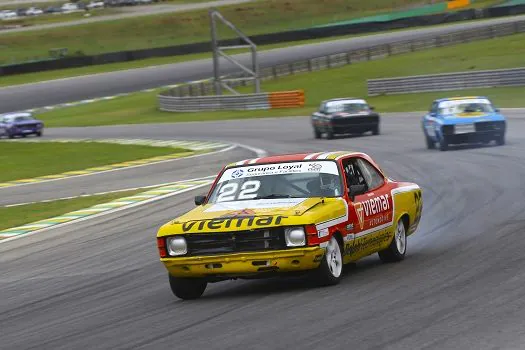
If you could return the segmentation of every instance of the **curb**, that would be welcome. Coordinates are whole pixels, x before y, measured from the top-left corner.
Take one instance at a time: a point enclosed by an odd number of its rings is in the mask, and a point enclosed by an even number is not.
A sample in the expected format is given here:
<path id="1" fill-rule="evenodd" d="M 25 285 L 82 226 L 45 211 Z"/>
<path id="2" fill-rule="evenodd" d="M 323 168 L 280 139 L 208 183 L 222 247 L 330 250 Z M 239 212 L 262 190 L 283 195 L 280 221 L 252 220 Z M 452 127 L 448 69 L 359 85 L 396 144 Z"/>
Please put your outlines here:
<path id="1" fill-rule="evenodd" d="M 152 202 L 185 192 L 209 185 L 214 181 L 215 176 L 208 176 L 200 179 L 181 181 L 133 195 L 105 203 L 100 204 L 84 209 L 71 212 L 55 217 L 7 229 L 0 231 L 0 244 L 5 242 L 49 229 L 77 222 L 127 209 L 136 206 Z"/>

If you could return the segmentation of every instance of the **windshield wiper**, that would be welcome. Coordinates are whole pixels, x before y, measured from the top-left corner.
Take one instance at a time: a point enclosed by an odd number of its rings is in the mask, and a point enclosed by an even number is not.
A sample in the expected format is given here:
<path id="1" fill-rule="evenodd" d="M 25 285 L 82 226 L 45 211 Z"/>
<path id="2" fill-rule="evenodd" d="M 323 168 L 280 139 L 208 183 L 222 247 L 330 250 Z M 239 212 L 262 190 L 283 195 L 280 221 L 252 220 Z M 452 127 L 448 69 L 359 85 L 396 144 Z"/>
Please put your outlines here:
<path id="1" fill-rule="evenodd" d="M 253 198 L 256 199 L 267 199 L 284 198 L 295 198 L 290 195 L 275 194 L 271 194 L 269 195 Z"/>

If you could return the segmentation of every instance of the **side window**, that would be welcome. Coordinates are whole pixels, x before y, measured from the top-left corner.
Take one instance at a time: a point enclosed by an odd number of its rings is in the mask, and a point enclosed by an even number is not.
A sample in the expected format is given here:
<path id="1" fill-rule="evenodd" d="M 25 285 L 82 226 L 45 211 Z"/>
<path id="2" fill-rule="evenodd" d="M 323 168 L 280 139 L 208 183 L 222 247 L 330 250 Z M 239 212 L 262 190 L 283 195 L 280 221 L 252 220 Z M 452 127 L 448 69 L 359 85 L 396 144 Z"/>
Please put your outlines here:
<path id="1" fill-rule="evenodd" d="M 325 111 L 325 103 L 321 103 L 319 108 L 319 112 L 324 113 Z"/>
<path id="2" fill-rule="evenodd" d="M 366 179 L 360 170 L 356 163 L 356 158 L 350 158 L 343 161 L 342 165 L 345 173 L 347 183 L 346 184 L 347 186 L 354 185 L 367 185 Z"/>
<path id="3" fill-rule="evenodd" d="M 368 190 L 373 190 L 383 185 L 384 183 L 384 179 L 382 175 L 367 161 L 363 159 L 357 159 L 356 161 L 359 166 L 368 186 Z"/>
<path id="4" fill-rule="evenodd" d="M 433 102 L 433 104 L 432 104 L 430 112 L 432 113 L 436 113 L 437 115 L 438 111 L 438 102 Z"/>

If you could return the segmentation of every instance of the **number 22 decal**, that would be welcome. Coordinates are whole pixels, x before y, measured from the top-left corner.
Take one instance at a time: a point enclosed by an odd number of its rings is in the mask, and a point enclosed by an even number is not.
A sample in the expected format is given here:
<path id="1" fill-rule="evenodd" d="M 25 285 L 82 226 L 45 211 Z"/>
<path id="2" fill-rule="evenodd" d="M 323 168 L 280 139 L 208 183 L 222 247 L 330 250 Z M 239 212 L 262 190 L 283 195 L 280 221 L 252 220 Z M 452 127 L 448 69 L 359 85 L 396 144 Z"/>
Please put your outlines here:
<path id="1" fill-rule="evenodd" d="M 239 194 L 237 196 L 237 200 L 252 199 L 256 197 L 261 184 L 260 181 L 252 180 L 254 181 L 246 181 L 240 188 Z M 235 195 L 239 189 L 239 183 L 230 183 L 225 185 L 220 189 L 218 199 L 217 197 L 217 202 L 230 201 L 235 200 Z"/>

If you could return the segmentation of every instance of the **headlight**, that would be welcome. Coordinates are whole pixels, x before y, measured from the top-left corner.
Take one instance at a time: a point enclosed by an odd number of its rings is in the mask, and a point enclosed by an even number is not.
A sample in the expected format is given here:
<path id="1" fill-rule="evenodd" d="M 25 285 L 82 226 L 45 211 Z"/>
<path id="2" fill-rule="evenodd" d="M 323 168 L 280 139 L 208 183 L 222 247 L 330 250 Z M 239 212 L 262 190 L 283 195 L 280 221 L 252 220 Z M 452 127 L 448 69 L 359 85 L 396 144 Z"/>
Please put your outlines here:
<path id="1" fill-rule="evenodd" d="M 301 227 L 291 227 L 285 229 L 285 238 L 286 244 L 288 247 L 292 247 L 303 246 L 306 244 L 306 238 L 304 229 Z"/>
<path id="2" fill-rule="evenodd" d="M 187 245 L 186 241 L 184 237 L 172 237 L 167 239 L 167 247 L 168 253 L 170 256 L 174 256 L 183 255 L 187 253 Z"/>

